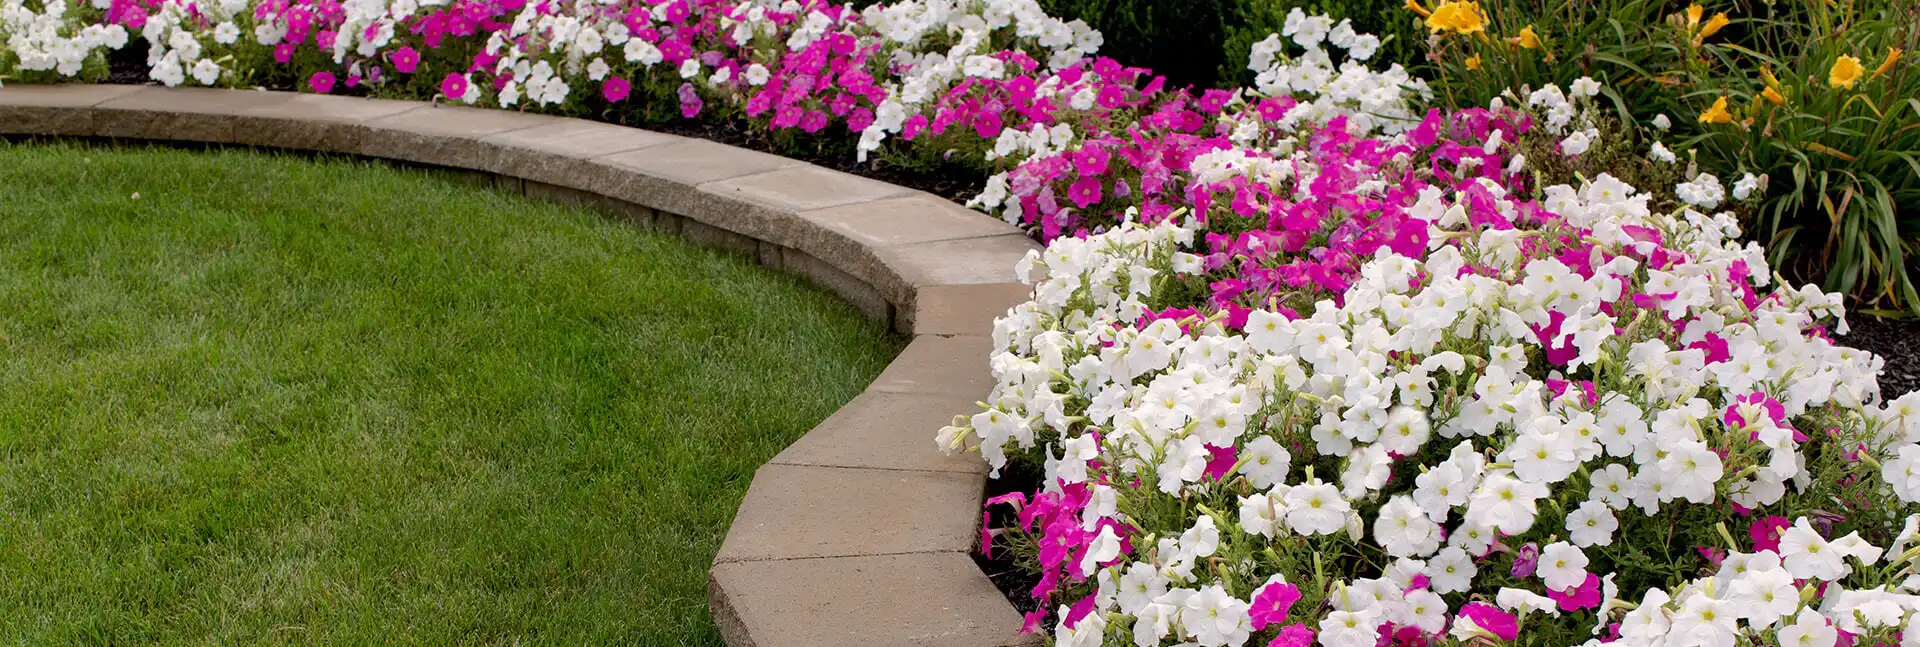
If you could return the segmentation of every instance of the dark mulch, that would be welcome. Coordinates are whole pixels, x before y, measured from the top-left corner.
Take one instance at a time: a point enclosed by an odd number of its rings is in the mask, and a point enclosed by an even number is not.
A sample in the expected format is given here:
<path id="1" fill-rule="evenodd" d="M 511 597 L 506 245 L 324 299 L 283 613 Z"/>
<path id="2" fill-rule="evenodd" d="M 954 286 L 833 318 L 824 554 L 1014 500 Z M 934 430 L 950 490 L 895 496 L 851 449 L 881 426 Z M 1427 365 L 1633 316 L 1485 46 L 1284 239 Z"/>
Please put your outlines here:
<path id="1" fill-rule="evenodd" d="M 1875 353 L 1885 359 L 1885 365 L 1878 378 L 1883 397 L 1890 399 L 1920 389 L 1920 319 L 1895 320 L 1878 318 L 1862 314 L 1852 314 L 1849 318 L 1850 334 L 1837 338 L 1839 343 Z"/>
<path id="2" fill-rule="evenodd" d="M 1032 597 L 1031 591 L 1040 582 L 1039 574 L 1018 564 L 1014 558 L 1016 553 L 1002 540 L 996 542 L 990 557 L 977 551 L 973 555 L 975 561 L 1004 596 L 1023 614 L 1040 609 L 1042 603 Z M 1018 491 L 1029 496 L 1039 490 L 1044 474 L 1038 468 L 1019 462 L 1011 462 L 1003 470 L 1000 478 L 988 479 L 986 497 L 990 498 Z M 987 528 L 1014 528 L 1018 523 L 1015 508 L 1002 504 L 988 508 Z"/>

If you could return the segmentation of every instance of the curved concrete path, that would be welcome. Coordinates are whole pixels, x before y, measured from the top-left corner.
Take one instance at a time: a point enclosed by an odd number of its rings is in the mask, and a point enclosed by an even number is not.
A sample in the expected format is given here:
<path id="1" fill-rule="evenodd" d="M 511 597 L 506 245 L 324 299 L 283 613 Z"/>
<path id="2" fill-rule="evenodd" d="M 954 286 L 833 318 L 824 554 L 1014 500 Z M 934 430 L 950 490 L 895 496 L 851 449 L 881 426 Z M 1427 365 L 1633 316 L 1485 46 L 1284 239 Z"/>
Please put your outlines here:
<path id="1" fill-rule="evenodd" d="M 912 645 L 991 647 L 1038 642 L 1016 633 L 1022 619 L 968 556 L 978 538 L 985 469 L 977 458 L 943 456 L 934 449 L 933 433 L 989 391 L 990 321 L 1030 293 L 1013 275 L 1013 266 L 1035 244 L 1011 226 L 925 193 L 722 144 L 576 119 L 412 102 L 259 91 L 98 85 L 8 86 L 0 89 L 0 135 L 99 138 L 240 145 L 350 154 L 440 167 L 539 197 L 594 205 L 645 226 L 754 255 L 763 264 L 797 274 L 838 293 L 868 314 L 913 337 L 911 343 L 866 391 L 758 470 L 709 575 L 711 613 L 730 647 Z"/>

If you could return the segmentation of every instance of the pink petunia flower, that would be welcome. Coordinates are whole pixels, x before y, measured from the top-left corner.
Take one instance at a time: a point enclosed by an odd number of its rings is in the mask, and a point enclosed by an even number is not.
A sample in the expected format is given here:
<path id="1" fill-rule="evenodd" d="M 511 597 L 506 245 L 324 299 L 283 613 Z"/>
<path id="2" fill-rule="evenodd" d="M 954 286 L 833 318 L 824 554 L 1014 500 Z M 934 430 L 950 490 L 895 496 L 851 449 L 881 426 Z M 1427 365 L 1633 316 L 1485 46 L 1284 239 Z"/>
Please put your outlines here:
<path id="1" fill-rule="evenodd" d="M 440 86 L 440 92 L 450 100 L 461 100 L 466 95 L 470 88 L 470 82 L 466 76 L 459 74 L 449 73 L 443 80 Z"/>
<path id="2" fill-rule="evenodd" d="M 420 53 L 409 46 L 403 46 L 392 54 L 391 60 L 396 70 L 403 73 L 413 73 L 417 68 L 420 62 Z"/>
<path id="3" fill-rule="evenodd" d="M 322 71 L 314 74 L 309 78 L 308 83 L 309 88 L 315 92 L 323 94 L 330 93 L 334 88 L 336 81 L 335 75 L 332 72 Z"/>
<path id="4" fill-rule="evenodd" d="M 1103 188 L 1099 179 L 1095 177 L 1084 177 L 1070 185 L 1068 196 L 1075 205 L 1081 208 L 1085 208 L 1099 201 L 1102 197 Z"/>
<path id="5" fill-rule="evenodd" d="M 1598 607 L 1602 601 L 1601 580 L 1597 574 L 1589 573 L 1586 580 L 1579 586 L 1564 592 L 1548 590 L 1547 597 L 1557 602 L 1560 610 L 1565 611 L 1573 611 Z"/>
<path id="6" fill-rule="evenodd" d="M 1461 607 L 1457 620 L 1466 620 L 1487 633 L 1502 640 L 1514 640 L 1518 635 L 1518 620 L 1516 616 L 1486 603 L 1474 602 Z"/>
<path id="7" fill-rule="evenodd" d="M 1755 551 L 1773 551 L 1778 552 L 1781 536 L 1792 523 L 1783 516 L 1767 516 L 1755 520 L 1748 530 L 1753 542 Z"/>
<path id="8" fill-rule="evenodd" d="M 608 102 L 618 102 L 623 101 L 629 97 L 631 90 L 631 83 L 622 77 L 610 76 L 604 82 L 602 88 L 602 95 Z"/>
<path id="9" fill-rule="evenodd" d="M 1292 605 L 1300 599 L 1301 595 L 1297 586 L 1283 582 L 1272 582 L 1262 587 L 1256 592 L 1249 612 L 1253 629 L 1257 631 L 1265 629 L 1269 625 L 1285 622 Z"/>
<path id="10" fill-rule="evenodd" d="M 1284 627 L 1274 639 L 1268 643 L 1268 647 L 1312 647 L 1315 637 L 1315 632 L 1300 622 Z"/>

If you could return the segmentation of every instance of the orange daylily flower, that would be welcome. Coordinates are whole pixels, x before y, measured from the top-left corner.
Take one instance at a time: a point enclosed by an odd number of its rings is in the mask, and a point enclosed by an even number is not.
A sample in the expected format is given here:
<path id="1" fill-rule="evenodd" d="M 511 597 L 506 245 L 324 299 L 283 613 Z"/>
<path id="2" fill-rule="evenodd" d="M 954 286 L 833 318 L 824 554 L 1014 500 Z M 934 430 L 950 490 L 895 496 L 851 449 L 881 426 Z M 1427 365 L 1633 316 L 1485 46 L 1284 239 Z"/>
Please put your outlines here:
<path id="1" fill-rule="evenodd" d="M 1733 122 L 1733 116 L 1728 110 L 1728 98 L 1721 95 L 1708 110 L 1700 115 L 1699 123 L 1727 124 Z"/>
<path id="2" fill-rule="evenodd" d="M 1887 57 L 1880 66 L 1877 67 L 1871 78 L 1878 78 L 1885 75 L 1900 59 L 1904 53 L 1903 49 L 1895 47 L 1890 49 Z"/>

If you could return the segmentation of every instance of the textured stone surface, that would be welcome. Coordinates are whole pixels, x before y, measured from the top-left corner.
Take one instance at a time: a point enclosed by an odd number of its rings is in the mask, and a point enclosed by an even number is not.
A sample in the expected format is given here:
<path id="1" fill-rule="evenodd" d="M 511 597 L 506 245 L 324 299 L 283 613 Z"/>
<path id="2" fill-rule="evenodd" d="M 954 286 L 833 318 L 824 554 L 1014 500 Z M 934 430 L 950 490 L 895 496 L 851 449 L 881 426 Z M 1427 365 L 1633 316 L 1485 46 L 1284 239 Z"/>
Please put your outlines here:
<path id="1" fill-rule="evenodd" d="M 969 210 L 929 194 L 917 193 L 843 206 L 803 211 L 801 216 L 858 244 L 875 248 L 1018 233 L 1017 229 L 985 214 Z"/>
<path id="2" fill-rule="evenodd" d="M 596 191 L 631 202 L 680 215 L 698 222 L 760 240 L 786 245 L 776 233 L 790 227 L 789 223 L 767 223 L 764 214 L 749 214 L 743 201 L 699 191 L 701 184 L 762 173 L 800 164 L 793 160 L 698 140 L 685 140 L 597 158 L 590 162 L 596 169 L 582 173 Z"/>
<path id="3" fill-rule="evenodd" d="M 922 287 L 915 292 L 912 307 L 903 309 L 903 314 L 896 323 L 896 328 L 902 333 L 941 335 L 983 334 L 991 332 L 993 320 L 1032 296 L 1032 287 L 1022 283 L 996 283 L 972 285 L 936 285 Z"/>
<path id="4" fill-rule="evenodd" d="M 497 163 L 499 147 L 486 141 L 489 136 L 547 125 L 564 120 L 560 118 L 506 111 L 454 106 L 436 105 L 370 121 L 366 125 L 374 131 L 359 151 L 364 155 L 493 172 Z"/>
<path id="5" fill-rule="evenodd" d="M 587 160 L 687 140 L 675 136 L 595 122 L 568 119 L 525 129 L 508 131 L 486 137 L 482 140 L 494 146 L 483 166 L 489 171 L 576 189 L 591 190 L 593 175 Z"/>
<path id="6" fill-rule="evenodd" d="M 917 192 L 895 197 L 801 212 L 797 215 L 810 226 L 799 227 L 792 232 L 790 246 L 821 258 L 831 258 L 844 270 L 873 285 L 897 303 L 906 303 L 913 285 L 895 270 L 884 256 L 884 250 L 893 247 L 925 243 L 997 236 L 1018 232 L 1013 227 L 927 194 Z"/>
<path id="7" fill-rule="evenodd" d="M 95 105 L 137 91 L 137 86 L 77 85 L 61 86 L 36 86 L 12 84 L 0 88 L 0 134 L 94 136 Z"/>
<path id="8" fill-rule="evenodd" d="M 770 463 L 759 468 L 716 558 L 716 563 L 764 560 L 969 550 L 976 543 L 983 489 L 979 476 L 969 473 L 827 467 Z"/>
<path id="9" fill-rule="evenodd" d="M 1018 283 L 1013 269 L 1029 250 L 1038 246 L 1023 234 L 1008 233 L 1000 235 L 878 248 L 880 259 L 902 282 L 902 286 L 887 290 L 889 297 L 899 302 L 910 302 L 913 290 L 936 285 L 969 285 Z"/>
<path id="10" fill-rule="evenodd" d="M 972 455 L 947 455 L 933 449 L 936 430 L 951 423 L 955 415 L 969 415 L 979 410 L 976 403 L 985 395 L 947 394 L 937 395 L 892 393 L 871 390 L 855 398 L 771 461 L 777 464 L 917 470 L 982 474 L 988 470 L 985 462 Z"/>
<path id="11" fill-rule="evenodd" d="M 808 253 L 793 249 L 781 247 L 778 268 L 802 277 L 841 296 L 870 318 L 889 322 L 892 312 L 896 309 L 882 293 L 865 280 L 855 276 L 842 269 L 845 259 L 838 265 L 824 261 Z M 763 254 L 763 264 L 767 260 Z"/>
<path id="12" fill-rule="evenodd" d="M 759 239 L 710 225 L 698 220 L 688 218 L 681 223 L 679 235 L 687 240 L 701 245 L 757 257 L 760 244 Z"/>
<path id="13" fill-rule="evenodd" d="M 956 553 L 920 554 L 733 563 L 716 565 L 709 578 L 709 602 L 724 639 L 733 647 L 999 647 L 1038 644 L 1034 637 L 1016 634 L 1022 620 L 967 555 Z"/>
<path id="14" fill-rule="evenodd" d="M 809 165 L 785 167 L 777 170 L 708 183 L 701 186 L 703 191 L 725 198 L 745 201 L 768 208 L 790 213 L 821 209 L 876 200 L 911 193 L 910 189 Z"/>
<path id="15" fill-rule="evenodd" d="M 869 387 L 869 391 L 971 396 L 977 399 L 986 396 L 993 384 L 988 363 L 992 340 L 985 336 L 943 336 L 922 334 L 917 336 Z"/>
<path id="16" fill-rule="evenodd" d="M 369 123 L 411 111 L 433 109 L 429 105 L 416 102 L 324 95 L 296 94 L 281 102 L 273 102 L 248 108 L 236 125 L 235 139 L 252 145 L 357 154 L 362 153 L 374 135 Z"/>
<path id="17" fill-rule="evenodd" d="M 240 126 L 249 110 L 260 109 L 291 100 L 294 94 L 257 91 L 232 91 L 207 88 L 179 88 L 145 87 L 136 92 L 103 102 L 96 107 L 95 135 L 106 137 L 233 144 L 242 143 Z"/>

